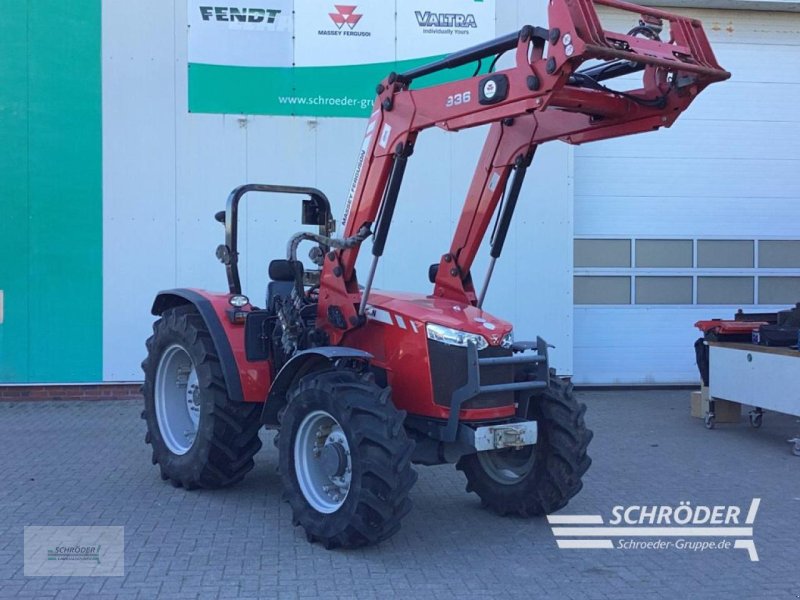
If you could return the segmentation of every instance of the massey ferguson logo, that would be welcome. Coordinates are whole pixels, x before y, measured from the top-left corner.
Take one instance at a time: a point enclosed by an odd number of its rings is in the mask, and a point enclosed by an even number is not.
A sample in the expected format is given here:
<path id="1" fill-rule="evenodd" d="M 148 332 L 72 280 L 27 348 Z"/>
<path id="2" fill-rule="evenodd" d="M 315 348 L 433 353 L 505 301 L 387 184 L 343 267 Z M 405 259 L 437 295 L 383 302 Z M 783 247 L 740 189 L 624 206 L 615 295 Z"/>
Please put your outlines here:
<path id="1" fill-rule="evenodd" d="M 362 30 L 355 30 L 357 25 L 364 15 L 356 13 L 357 5 L 334 5 L 336 12 L 327 13 L 337 28 L 328 30 L 324 29 L 318 30 L 318 35 L 323 36 L 350 36 L 367 37 L 371 36 L 371 32 Z"/>
<path id="2" fill-rule="evenodd" d="M 281 9 L 245 8 L 214 6 L 200 6 L 199 8 L 203 21 L 215 20 L 220 22 L 241 23 L 259 23 L 274 24 L 278 15 L 281 13 Z"/>
<path id="3" fill-rule="evenodd" d="M 415 11 L 418 26 L 426 29 L 425 33 L 468 33 L 468 29 L 477 28 L 477 24 L 474 14 L 452 13 L 438 13 L 427 11 Z"/>
<path id="4" fill-rule="evenodd" d="M 339 30 L 345 25 L 347 25 L 351 31 L 363 16 L 354 12 L 357 7 L 354 5 L 335 5 L 336 13 L 329 13 L 330 18 L 336 25 Z"/>

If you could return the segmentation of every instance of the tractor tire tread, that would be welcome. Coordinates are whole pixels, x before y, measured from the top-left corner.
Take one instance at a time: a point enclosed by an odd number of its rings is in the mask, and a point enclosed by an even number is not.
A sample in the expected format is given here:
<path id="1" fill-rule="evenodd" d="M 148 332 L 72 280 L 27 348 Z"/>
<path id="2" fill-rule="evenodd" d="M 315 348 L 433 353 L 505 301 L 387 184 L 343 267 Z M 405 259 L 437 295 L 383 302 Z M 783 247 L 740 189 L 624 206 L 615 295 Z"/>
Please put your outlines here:
<path id="1" fill-rule="evenodd" d="M 233 402 L 228 396 L 222 369 L 213 342 L 203 319 L 190 304 L 166 310 L 153 326 L 153 335 L 145 342 L 149 354 L 142 364 L 146 380 L 142 387 L 145 398 L 145 408 L 142 414 L 148 425 L 149 443 L 153 448 L 153 462 L 159 465 L 162 476 L 178 486 L 187 489 L 205 488 L 212 489 L 230 486 L 240 481 L 254 466 L 253 458 L 262 446 L 259 436 L 261 404 Z M 182 468 L 175 464 L 171 454 L 154 430 L 158 428 L 153 399 L 157 364 L 156 352 L 176 338 L 185 340 L 201 359 L 194 364 L 199 376 L 202 393 L 210 397 L 209 408 L 203 417 L 212 420 L 213 424 L 200 438 L 206 443 L 203 451 L 191 468 Z"/>
<path id="2" fill-rule="evenodd" d="M 583 484 L 581 479 L 591 465 L 591 459 L 586 452 L 593 435 L 592 431 L 586 428 L 584 417 L 586 406 L 574 399 L 572 384 L 557 378 L 551 372 L 551 384 L 547 389 L 531 401 L 530 409 L 539 423 L 539 441 L 534 451 L 537 453 L 532 471 L 518 482 L 510 485 L 499 484 L 486 474 L 475 453 L 461 458 L 456 466 L 467 477 L 467 491 L 476 493 L 481 499 L 483 506 L 501 515 L 515 514 L 525 517 L 549 514 L 563 508 L 582 488 Z"/>
<path id="3" fill-rule="evenodd" d="M 405 414 L 388 401 L 389 392 L 349 369 L 332 369 L 312 373 L 301 379 L 289 393 L 289 402 L 282 418 L 279 446 L 280 454 L 280 470 L 286 496 L 292 509 L 294 523 L 304 528 L 308 540 L 321 543 L 325 548 L 352 548 L 375 544 L 388 538 L 400 529 L 400 521 L 411 509 L 410 491 L 418 478 L 410 463 L 415 442 L 407 438 L 402 423 Z M 304 402 L 318 404 L 335 417 L 346 431 L 354 460 L 354 472 L 360 471 L 360 489 L 350 488 L 352 496 L 335 512 L 327 515 L 317 512 L 307 503 L 300 490 L 294 473 L 293 444 L 296 428 L 305 416 Z"/>

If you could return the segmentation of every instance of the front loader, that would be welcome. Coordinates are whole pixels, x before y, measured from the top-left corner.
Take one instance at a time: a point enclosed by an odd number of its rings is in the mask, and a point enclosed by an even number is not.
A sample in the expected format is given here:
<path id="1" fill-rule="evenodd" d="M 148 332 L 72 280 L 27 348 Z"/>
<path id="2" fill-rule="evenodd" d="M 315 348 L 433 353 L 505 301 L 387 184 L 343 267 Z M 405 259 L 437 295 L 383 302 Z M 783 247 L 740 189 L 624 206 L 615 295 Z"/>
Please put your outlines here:
<path id="1" fill-rule="evenodd" d="M 395 533 L 412 505 L 408 496 L 417 476 L 412 465 L 455 464 L 484 505 L 500 514 L 543 515 L 561 509 L 582 487 L 581 479 L 591 462 L 586 450 L 592 436 L 584 421 L 585 406 L 575 401 L 570 384 L 552 372 L 545 340 L 515 341 L 511 324 L 482 310 L 495 261 L 499 259 L 527 171 L 539 145 L 556 139 L 573 145 L 669 127 L 707 85 L 730 77 L 717 63 L 699 21 L 614 0 L 550 0 L 548 29 L 530 26 L 403 73 L 391 73 L 380 83 L 345 204 L 342 236 L 336 237 L 328 198 L 314 188 L 248 184 L 235 189 L 217 219 L 225 225 L 225 242 L 216 252 L 226 269 L 229 288 L 225 294 L 182 288 L 159 293 L 151 311 L 158 316 L 143 365 L 146 433 L 162 477 L 177 486 L 213 488 L 235 484 L 252 468 L 262 426 L 276 430 L 282 484 L 296 523 L 304 528 L 308 539 L 332 547 L 353 547 L 380 542 Z M 432 292 L 424 295 L 373 290 L 372 282 L 388 236 L 405 169 L 421 131 L 433 127 L 454 131 L 489 124 L 488 134 L 450 247 L 428 269 Z M 290 237 L 286 257 L 271 261 L 264 304 L 243 296 L 238 269 L 238 216 L 240 201 L 247 195 L 293 194 L 302 200 L 303 223 L 316 228 Z M 629 12 L 632 29 L 624 34 L 603 30 L 594 3 Z M 427 88 L 416 85 L 427 74 L 475 63 L 475 76 Z M 472 263 L 491 222 L 490 267 L 477 288 L 473 280 Z M 369 238 L 373 260 L 363 283 L 355 276 L 356 257 Z M 515 65 L 495 71 L 498 56 L 513 52 Z M 297 258 L 300 245 L 309 245 L 310 270 Z"/>

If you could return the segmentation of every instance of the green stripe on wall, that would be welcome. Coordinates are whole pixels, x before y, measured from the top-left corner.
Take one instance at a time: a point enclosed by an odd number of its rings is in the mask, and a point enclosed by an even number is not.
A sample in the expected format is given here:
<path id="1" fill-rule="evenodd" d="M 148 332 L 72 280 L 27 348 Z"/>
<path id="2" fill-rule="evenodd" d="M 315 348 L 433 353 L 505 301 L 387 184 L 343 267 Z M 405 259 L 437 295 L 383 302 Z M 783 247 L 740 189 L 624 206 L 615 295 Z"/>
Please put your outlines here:
<path id="1" fill-rule="evenodd" d="M 400 72 L 440 59 L 443 55 L 395 62 L 319 67 L 245 67 L 189 63 L 189 112 L 212 113 L 339 117 L 367 117 L 371 112 L 377 84 L 393 71 Z M 413 84 L 417 88 L 471 76 L 476 68 L 473 64 L 426 76 Z"/>
<path id="2" fill-rule="evenodd" d="M 11 1 L 0 13 L 0 130 L 3 134 L 0 155 L 0 206 L 3 215 L 0 233 L 0 285 L 5 297 L 4 323 L 0 324 L 0 382 L 62 382 L 99 381 L 102 377 L 102 229 L 101 0 L 76 0 L 68 3 L 51 0 Z"/>
<path id="3" fill-rule="evenodd" d="M 0 135 L 3 139 L 0 143 L 0 237 L 0 287 L 4 292 L 4 309 L 3 322 L 0 326 L 0 381 L 24 381 L 27 376 L 28 352 L 28 280 L 28 181 L 27 174 L 28 152 L 27 39 L 28 11 L 26 2 L 7 2 L 0 14 Z"/>

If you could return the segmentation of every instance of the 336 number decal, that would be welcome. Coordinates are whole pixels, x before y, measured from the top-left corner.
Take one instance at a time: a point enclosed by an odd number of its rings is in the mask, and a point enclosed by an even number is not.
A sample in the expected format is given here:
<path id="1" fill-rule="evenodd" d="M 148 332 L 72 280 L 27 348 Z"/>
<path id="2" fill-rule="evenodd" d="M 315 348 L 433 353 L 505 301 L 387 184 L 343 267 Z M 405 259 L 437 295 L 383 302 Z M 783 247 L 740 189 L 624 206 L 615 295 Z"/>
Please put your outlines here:
<path id="1" fill-rule="evenodd" d="M 449 96 L 448 97 L 446 103 L 446 107 L 450 107 L 457 106 L 463 104 L 469 103 L 471 100 L 471 91 L 465 91 L 465 92 Z"/>

